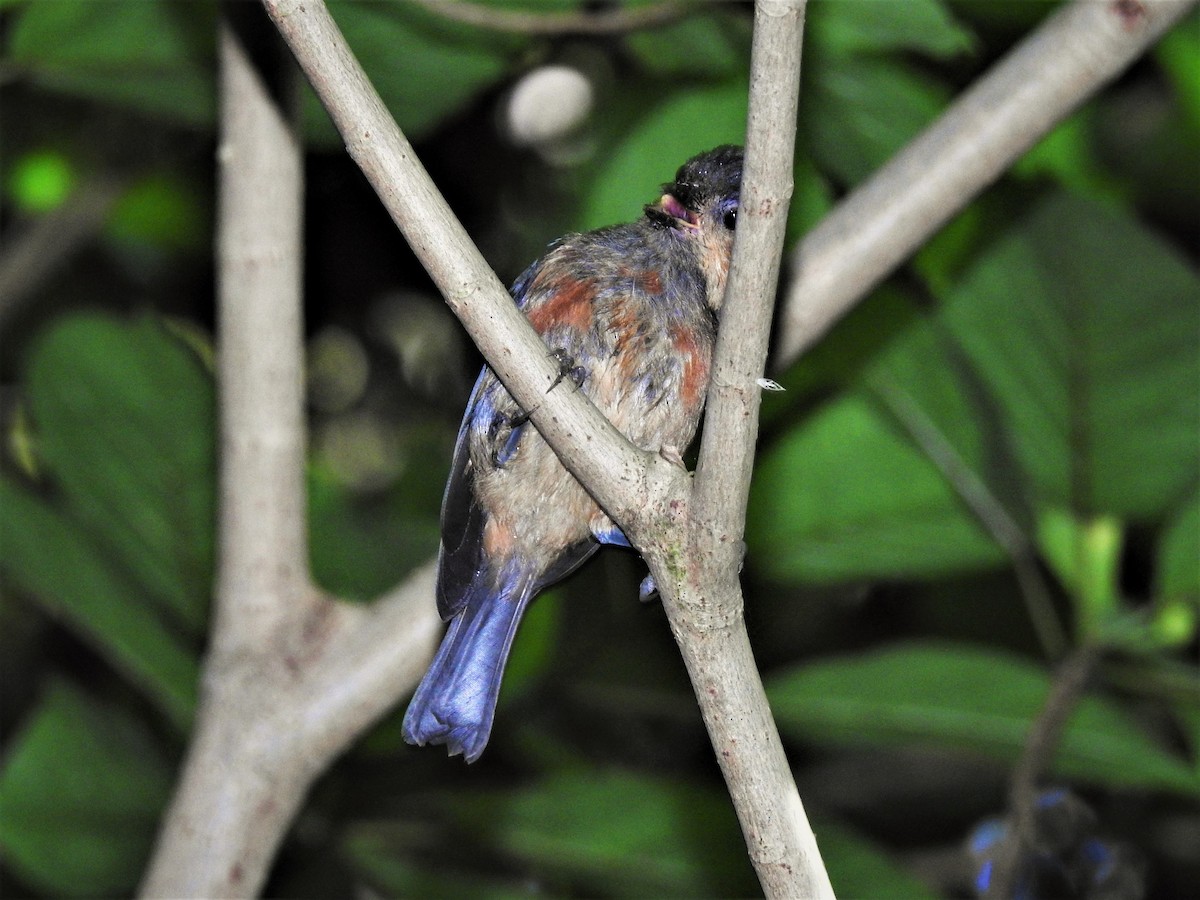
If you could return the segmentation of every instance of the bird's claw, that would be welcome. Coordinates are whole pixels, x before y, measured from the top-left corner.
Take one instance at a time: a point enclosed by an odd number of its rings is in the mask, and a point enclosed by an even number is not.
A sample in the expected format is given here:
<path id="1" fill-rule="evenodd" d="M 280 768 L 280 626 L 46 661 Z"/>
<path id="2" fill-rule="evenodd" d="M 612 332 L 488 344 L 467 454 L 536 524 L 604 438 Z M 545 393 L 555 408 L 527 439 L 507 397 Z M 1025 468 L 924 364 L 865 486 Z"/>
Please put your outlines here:
<path id="1" fill-rule="evenodd" d="M 569 377 L 577 389 L 581 387 L 587 376 L 587 371 L 584 367 L 575 365 L 573 358 L 565 348 L 556 348 L 549 354 L 559 362 L 559 373 L 548 389 L 547 394 L 556 387 L 565 379 Z"/>

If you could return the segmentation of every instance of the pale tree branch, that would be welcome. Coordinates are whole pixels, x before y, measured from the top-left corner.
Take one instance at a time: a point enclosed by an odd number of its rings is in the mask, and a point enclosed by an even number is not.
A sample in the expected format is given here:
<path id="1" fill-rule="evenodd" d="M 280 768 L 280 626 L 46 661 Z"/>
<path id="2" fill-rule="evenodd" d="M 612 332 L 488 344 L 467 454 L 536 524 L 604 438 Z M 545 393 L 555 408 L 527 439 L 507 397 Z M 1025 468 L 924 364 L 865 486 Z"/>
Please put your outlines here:
<path id="1" fill-rule="evenodd" d="M 676 593 L 664 592 L 665 605 L 765 895 L 772 897 L 833 897 L 833 892 L 783 750 L 746 633 L 740 582 L 746 505 L 754 459 L 763 374 L 792 183 L 805 1 L 760 0 L 755 8 L 746 152 L 736 244 L 709 388 L 704 431 L 687 526 L 688 537 Z M 651 564 L 660 584 L 669 573 Z"/>
<path id="2" fill-rule="evenodd" d="M 348 150 L 449 305 L 494 371 L 568 467 L 617 521 L 638 516 L 650 495 L 663 507 L 666 493 L 684 491 L 687 477 L 664 459 L 633 447 L 584 396 L 574 391 L 550 389 L 562 382 L 560 365 L 524 317 L 450 209 L 367 78 L 323 3 L 306 0 L 263 0 L 266 7 L 344 139 Z"/>
<path id="3" fill-rule="evenodd" d="M 1113 79 L 1195 6 L 1198 0 L 1077 0 L 1056 12 L 951 105 L 941 117 L 842 202 L 793 250 L 794 276 L 787 286 L 774 364 L 785 367 L 816 342 L 846 312 L 1078 105 Z"/>
<path id="4" fill-rule="evenodd" d="M 413 687 L 428 660 L 441 625 L 432 607 L 433 567 L 426 564 L 393 593 L 367 608 L 324 598 L 310 581 L 306 531 L 304 387 L 300 292 L 302 155 L 287 119 L 257 73 L 233 29 L 223 22 L 219 38 L 222 104 L 218 246 L 219 303 L 218 370 L 221 469 L 216 607 L 195 732 L 140 893 L 147 897 L 249 897 L 259 892 L 277 848 L 314 779 L 351 741 Z"/>
<path id="5" fill-rule="evenodd" d="M 491 30 L 529 35 L 607 35 L 665 26 L 685 17 L 689 11 L 688 5 L 674 0 L 662 0 L 651 5 L 630 8 L 618 7 L 589 12 L 530 12 L 518 9 L 509 9 L 460 0 L 414 0 L 423 7 L 447 19 Z"/>

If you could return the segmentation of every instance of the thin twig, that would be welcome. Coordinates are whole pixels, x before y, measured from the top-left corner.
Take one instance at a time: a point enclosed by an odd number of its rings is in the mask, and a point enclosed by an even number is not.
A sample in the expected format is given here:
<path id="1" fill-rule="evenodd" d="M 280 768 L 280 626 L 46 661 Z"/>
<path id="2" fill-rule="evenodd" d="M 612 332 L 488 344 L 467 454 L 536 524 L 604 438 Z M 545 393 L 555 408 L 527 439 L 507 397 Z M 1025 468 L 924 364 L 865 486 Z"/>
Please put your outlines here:
<path id="1" fill-rule="evenodd" d="M 6 234 L 0 254 L 0 327 L 9 321 L 53 273 L 63 268 L 72 257 L 98 235 L 125 186 L 119 179 L 99 179 L 82 187 L 55 210 L 31 223 L 17 234 Z"/>
<path id="2" fill-rule="evenodd" d="M 1036 549 L 1020 526 L 984 481 L 961 455 L 920 406 L 899 386 L 875 377 L 868 382 L 871 390 L 941 474 L 1008 557 L 1016 576 L 1026 608 L 1043 651 L 1049 659 L 1056 660 L 1062 657 L 1068 645 L 1065 630 L 1054 609 L 1050 589 L 1038 566 Z"/>
<path id="3" fill-rule="evenodd" d="M 646 6 L 608 8 L 593 12 L 563 12 L 539 13 L 516 9 L 497 8 L 460 0 L 415 0 L 420 6 L 447 19 L 491 30 L 529 35 L 610 35 L 665 26 L 683 18 L 696 8 L 671 0 Z"/>
<path id="4" fill-rule="evenodd" d="M 1010 779 L 1009 794 L 1009 820 L 1013 825 L 998 851 L 993 882 L 986 896 L 997 900 L 1012 897 L 1020 861 L 1032 846 L 1036 830 L 1038 779 L 1050 765 L 1057 750 L 1068 721 L 1075 710 L 1101 655 L 1098 647 L 1089 644 L 1076 649 L 1064 660 L 1057 673 L 1043 707 L 1034 721 Z"/>

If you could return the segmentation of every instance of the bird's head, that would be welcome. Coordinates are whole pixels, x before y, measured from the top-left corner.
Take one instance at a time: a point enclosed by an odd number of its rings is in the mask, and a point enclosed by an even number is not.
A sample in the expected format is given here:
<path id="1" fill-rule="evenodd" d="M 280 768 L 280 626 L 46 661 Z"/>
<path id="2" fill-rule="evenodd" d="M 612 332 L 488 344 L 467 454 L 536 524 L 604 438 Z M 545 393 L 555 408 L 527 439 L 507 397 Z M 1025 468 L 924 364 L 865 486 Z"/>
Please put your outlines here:
<path id="1" fill-rule="evenodd" d="M 724 292 L 738 214 L 740 185 L 742 176 L 743 152 L 740 147 L 724 145 L 696 156 L 684 163 L 677 172 L 674 181 L 663 186 L 663 194 L 658 202 L 645 207 L 646 216 L 654 227 L 670 229 L 690 242 L 694 241 L 709 287 L 709 305 L 715 309 L 719 308 Z"/>

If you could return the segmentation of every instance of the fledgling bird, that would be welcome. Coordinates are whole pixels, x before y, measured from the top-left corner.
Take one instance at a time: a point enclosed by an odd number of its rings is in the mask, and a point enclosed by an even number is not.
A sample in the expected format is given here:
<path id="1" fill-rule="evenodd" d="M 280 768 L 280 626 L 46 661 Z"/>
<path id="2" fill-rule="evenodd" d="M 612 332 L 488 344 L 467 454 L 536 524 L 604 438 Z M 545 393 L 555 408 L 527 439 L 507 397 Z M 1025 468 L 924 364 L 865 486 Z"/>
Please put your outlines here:
<path id="1" fill-rule="evenodd" d="M 563 383 L 577 385 L 630 441 L 642 449 L 676 457 L 693 439 L 705 400 L 718 311 L 724 296 L 738 210 L 743 154 L 739 147 L 723 146 L 689 159 L 637 222 L 564 237 L 517 279 L 510 293 L 563 367 Z M 442 508 L 437 599 L 439 614 L 451 624 L 410 704 L 402 727 L 410 744 L 446 744 L 450 753 L 475 762 L 488 742 L 506 660 L 522 615 L 537 592 L 569 574 L 604 544 L 630 546 L 624 535 L 568 471 L 490 369 L 485 367 L 477 380 L 459 432 Z"/>

